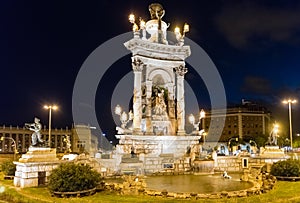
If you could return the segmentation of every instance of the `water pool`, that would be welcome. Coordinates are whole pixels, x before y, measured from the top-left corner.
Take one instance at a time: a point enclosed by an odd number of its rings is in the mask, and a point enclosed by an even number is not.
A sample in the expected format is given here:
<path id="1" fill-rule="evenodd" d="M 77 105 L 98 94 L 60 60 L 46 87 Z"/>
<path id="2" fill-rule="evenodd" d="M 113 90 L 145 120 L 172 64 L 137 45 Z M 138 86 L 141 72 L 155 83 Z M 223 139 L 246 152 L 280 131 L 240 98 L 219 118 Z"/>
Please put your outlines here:
<path id="1" fill-rule="evenodd" d="M 232 191 L 241 190 L 249 188 L 253 186 L 251 182 L 240 181 L 240 174 L 229 174 L 233 179 L 225 179 L 219 174 L 215 174 L 213 175 L 187 175 L 165 176 L 149 176 L 146 178 L 147 188 L 150 189 L 161 191 L 165 189 L 169 192 L 185 192 L 206 193 L 210 193 L 226 191 Z"/>

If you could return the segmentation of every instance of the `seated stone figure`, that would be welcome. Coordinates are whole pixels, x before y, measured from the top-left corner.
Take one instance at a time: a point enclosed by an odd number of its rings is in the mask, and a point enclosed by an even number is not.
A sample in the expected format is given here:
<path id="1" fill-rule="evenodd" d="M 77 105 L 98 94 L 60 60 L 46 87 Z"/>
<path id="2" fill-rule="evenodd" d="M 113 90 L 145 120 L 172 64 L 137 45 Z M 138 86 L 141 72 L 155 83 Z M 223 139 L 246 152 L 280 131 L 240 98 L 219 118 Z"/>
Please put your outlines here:
<path id="1" fill-rule="evenodd" d="M 164 99 L 164 90 L 162 90 L 161 93 L 158 93 L 155 99 L 156 101 L 155 100 L 154 114 L 157 115 L 166 115 L 166 105 Z"/>

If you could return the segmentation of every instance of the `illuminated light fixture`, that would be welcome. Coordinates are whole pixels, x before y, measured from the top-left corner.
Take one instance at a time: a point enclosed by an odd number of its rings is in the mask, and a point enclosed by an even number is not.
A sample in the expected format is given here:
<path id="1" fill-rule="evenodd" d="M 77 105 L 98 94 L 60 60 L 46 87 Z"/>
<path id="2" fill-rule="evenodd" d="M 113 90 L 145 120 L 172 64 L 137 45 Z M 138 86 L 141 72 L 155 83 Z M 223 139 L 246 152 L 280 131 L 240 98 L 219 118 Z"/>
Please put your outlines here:
<path id="1" fill-rule="evenodd" d="M 196 123 L 195 122 L 195 118 L 193 114 L 190 114 L 189 117 L 189 122 L 192 124 Z"/>
<path id="2" fill-rule="evenodd" d="M 189 32 L 189 26 L 186 22 L 184 25 L 184 30 L 183 31 L 184 33 Z"/>
<path id="3" fill-rule="evenodd" d="M 122 109 L 122 107 L 118 104 L 115 108 L 115 114 L 120 115 L 121 115 Z"/>
<path id="4" fill-rule="evenodd" d="M 174 32 L 176 34 L 180 34 L 180 28 L 179 27 L 175 27 Z"/>
<path id="5" fill-rule="evenodd" d="M 134 115 L 133 114 L 131 110 L 128 113 L 128 114 L 124 111 L 123 111 L 121 106 L 119 105 L 118 104 L 115 108 L 115 114 L 119 115 L 120 116 L 120 120 L 122 124 L 121 125 L 122 128 L 125 129 L 128 122 L 132 120 L 133 120 Z"/>
<path id="6" fill-rule="evenodd" d="M 298 101 L 294 99 L 293 100 L 291 99 L 287 99 L 289 100 L 284 100 L 281 102 L 285 104 L 292 103 L 296 103 Z"/>
<path id="7" fill-rule="evenodd" d="M 129 17 L 129 22 L 133 24 L 135 23 L 135 18 L 134 14 L 130 14 Z"/>
<path id="8" fill-rule="evenodd" d="M 200 115 L 200 119 L 205 118 L 205 111 L 202 109 L 201 108 Z"/>
<path id="9" fill-rule="evenodd" d="M 190 114 L 188 118 L 190 123 L 194 126 L 196 134 L 202 135 L 204 132 L 204 130 L 203 129 L 199 130 L 199 125 L 201 124 L 202 126 L 201 120 L 202 122 L 202 120 L 205 116 L 205 112 L 202 108 L 201 111 L 199 113 L 199 120 L 200 121 L 196 122 L 196 119 L 194 115 L 192 114 Z"/>
<path id="10" fill-rule="evenodd" d="M 183 32 L 182 34 L 179 27 L 175 27 L 174 31 L 176 38 L 178 42 L 178 45 L 182 46 L 184 43 L 184 41 L 185 33 L 189 32 L 189 25 L 186 23 L 185 23 L 183 28 Z"/>
<path id="11" fill-rule="evenodd" d="M 133 29 L 134 32 L 137 32 L 139 30 L 138 26 L 135 22 L 135 18 L 134 14 L 130 14 L 128 18 L 130 23 L 134 24 L 133 25 L 132 29 Z"/>
<path id="12" fill-rule="evenodd" d="M 141 29 L 145 29 L 146 24 L 144 20 L 140 19 L 140 25 Z"/>

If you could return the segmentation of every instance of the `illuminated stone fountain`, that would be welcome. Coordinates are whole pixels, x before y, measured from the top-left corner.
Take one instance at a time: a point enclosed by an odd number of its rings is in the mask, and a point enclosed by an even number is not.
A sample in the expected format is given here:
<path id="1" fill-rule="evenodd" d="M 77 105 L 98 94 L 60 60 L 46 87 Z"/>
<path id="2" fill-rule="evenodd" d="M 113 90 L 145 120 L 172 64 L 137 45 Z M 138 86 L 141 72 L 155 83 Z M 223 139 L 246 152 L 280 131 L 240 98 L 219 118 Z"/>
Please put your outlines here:
<path id="1" fill-rule="evenodd" d="M 133 26 L 133 39 L 124 43 L 125 47 L 132 52 L 132 67 L 134 74 L 133 101 L 133 113 L 129 113 L 129 117 L 116 108 L 116 113 L 120 115 L 122 123 L 122 127 L 117 127 L 119 143 L 116 149 L 120 164 L 121 170 L 129 165 L 123 167 L 122 157 L 128 157 L 131 153 L 140 159 L 135 168 L 139 168 L 142 162 L 144 172 L 148 173 L 152 173 L 160 171 L 185 171 L 190 169 L 191 165 L 191 161 L 189 157 L 184 157 L 189 149 L 191 149 L 199 143 L 200 136 L 195 136 L 187 135 L 185 129 L 185 109 L 184 86 L 184 77 L 188 70 L 185 66 L 185 59 L 191 54 L 190 47 L 184 44 L 184 39 L 185 33 L 189 31 L 189 26 L 185 24 L 182 34 L 179 28 L 175 29 L 176 42 L 169 44 L 167 40 L 167 31 L 168 25 L 161 19 L 166 12 L 160 4 L 150 4 L 149 9 L 152 19 L 146 22 L 142 20 L 137 24 L 134 15 L 130 14 L 129 19 Z M 132 119 L 132 127 L 126 127 L 127 123 Z"/>

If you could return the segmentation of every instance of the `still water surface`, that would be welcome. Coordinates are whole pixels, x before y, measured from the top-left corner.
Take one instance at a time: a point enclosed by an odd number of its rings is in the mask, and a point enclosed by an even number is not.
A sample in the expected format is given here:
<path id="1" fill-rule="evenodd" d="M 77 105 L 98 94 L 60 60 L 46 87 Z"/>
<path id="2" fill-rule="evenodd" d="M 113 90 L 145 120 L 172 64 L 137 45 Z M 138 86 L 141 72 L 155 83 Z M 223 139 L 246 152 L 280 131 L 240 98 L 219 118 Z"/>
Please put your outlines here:
<path id="1" fill-rule="evenodd" d="M 146 178 L 147 188 L 156 190 L 160 191 L 165 189 L 169 192 L 184 192 L 207 193 L 211 193 L 225 191 L 232 191 L 246 189 L 252 187 L 252 184 L 249 182 L 240 181 L 240 174 L 229 174 L 233 179 L 225 179 L 219 175 L 188 175 L 166 176 L 149 176 Z"/>

